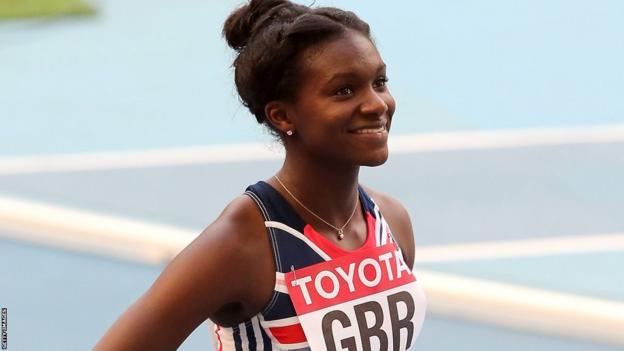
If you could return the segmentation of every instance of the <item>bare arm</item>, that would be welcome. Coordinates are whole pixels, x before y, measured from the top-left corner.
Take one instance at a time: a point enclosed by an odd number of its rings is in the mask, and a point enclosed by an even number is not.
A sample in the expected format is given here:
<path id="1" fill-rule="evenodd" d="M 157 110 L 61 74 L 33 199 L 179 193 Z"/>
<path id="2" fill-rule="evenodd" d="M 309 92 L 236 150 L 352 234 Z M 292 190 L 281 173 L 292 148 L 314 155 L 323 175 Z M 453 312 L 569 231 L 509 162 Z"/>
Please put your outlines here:
<path id="1" fill-rule="evenodd" d="M 240 303 L 245 308 L 252 310 L 262 305 L 263 296 L 258 296 L 258 289 L 252 289 L 253 285 L 266 276 L 255 270 L 267 268 L 258 263 L 258 252 L 264 252 L 262 218 L 251 204 L 251 200 L 244 196 L 236 199 L 228 206 L 217 220 L 203 231 L 201 235 L 182 251 L 165 269 L 146 293 L 124 312 L 93 349 L 97 351 L 114 350 L 175 350 L 197 326 L 208 318 L 212 318 L 223 306 Z"/>

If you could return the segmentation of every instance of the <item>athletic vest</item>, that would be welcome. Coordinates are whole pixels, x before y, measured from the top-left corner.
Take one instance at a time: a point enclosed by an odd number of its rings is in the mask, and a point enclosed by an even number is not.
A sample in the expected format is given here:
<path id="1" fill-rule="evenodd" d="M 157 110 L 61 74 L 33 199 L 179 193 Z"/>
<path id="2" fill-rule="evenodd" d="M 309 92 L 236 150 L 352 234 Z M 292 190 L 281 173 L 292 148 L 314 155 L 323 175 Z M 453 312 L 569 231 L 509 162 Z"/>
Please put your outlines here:
<path id="1" fill-rule="evenodd" d="M 353 251 L 346 251 L 332 243 L 303 221 L 282 195 L 267 183 L 261 181 L 248 187 L 245 192 L 256 204 L 264 218 L 274 257 L 276 269 L 276 281 L 273 295 L 264 310 L 252 318 L 234 327 L 213 326 L 215 349 L 220 351 L 291 350 L 406 350 L 413 344 L 420 331 L 425 316 L 426 300 L 423 291 L 413 274 L 404 262 L 401 251 L 378 207 L 362 188 L 358 186 L 360 202 L 363 208 L 367 224 L 367 239 L 361 247 Z"/>

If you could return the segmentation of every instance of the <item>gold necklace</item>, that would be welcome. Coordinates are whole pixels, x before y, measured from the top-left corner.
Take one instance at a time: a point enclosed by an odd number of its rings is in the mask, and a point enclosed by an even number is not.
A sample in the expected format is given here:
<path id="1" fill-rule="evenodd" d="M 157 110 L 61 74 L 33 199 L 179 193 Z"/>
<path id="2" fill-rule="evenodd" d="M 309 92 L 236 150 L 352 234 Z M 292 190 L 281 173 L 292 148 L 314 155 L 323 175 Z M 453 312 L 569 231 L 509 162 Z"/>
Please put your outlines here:
<path id="1" fill-rule="evenodd" d="M 289 195 L 301 206 L 307 211 L 315 217 L 324 223 L 337 231 L 337 236 L 338 240 L 342 240 L 344 237 L 344 228 L 349 224 L 355 213 L 357 209 L 359 202 L 359 198 L 360 197 L 356 196 L 356 202 L 352 213 L 345 223 L 340 228 L 333 225 L 322 218 L 307 207 L 299 200 L 298 200 L 279 178 L 276 174 L 274 177 L 280 184 Z"/>

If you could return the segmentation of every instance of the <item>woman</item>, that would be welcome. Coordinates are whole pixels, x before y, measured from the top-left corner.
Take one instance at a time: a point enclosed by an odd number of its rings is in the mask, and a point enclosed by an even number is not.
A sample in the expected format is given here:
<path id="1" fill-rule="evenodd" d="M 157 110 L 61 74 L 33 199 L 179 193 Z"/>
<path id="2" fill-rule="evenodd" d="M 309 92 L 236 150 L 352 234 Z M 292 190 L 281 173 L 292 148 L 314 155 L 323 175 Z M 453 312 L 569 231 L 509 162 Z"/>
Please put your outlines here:
<path id="1" fill-rule="evenodd" d="M 227 42 L 239 54 L 234 62 L 236 84 L 241 99 L 258 121 L 280 139 L 287 151 L 283 167 L 271 178 L 248 187 L 246 192 L 232 201 L 215 221 L 171 262 L 149 290 L 120 317 L 96 346 L 96 350 L 175 350 L 197 326 L 207 319 L 214 321 L 214 336 L 219 350 L 342 349 L 355 350 L 386 349 L 401 350 L 409 348 L 419 331 L 424 317 L 425 301 L 421 290 L 410 271 L 414 258 L 414 244 L 411 224 L 406 210 L 394 199 L 358 184 L 359 167 L 382 165 L 388 157 L 387 138 L 396 104 L 388 89 L 385 65 L 371 39 L 368 25 L 352 13 L 333 8 L 312 8 L 281 0 L 254 0 L 231 13 L 222 30 Z"/>

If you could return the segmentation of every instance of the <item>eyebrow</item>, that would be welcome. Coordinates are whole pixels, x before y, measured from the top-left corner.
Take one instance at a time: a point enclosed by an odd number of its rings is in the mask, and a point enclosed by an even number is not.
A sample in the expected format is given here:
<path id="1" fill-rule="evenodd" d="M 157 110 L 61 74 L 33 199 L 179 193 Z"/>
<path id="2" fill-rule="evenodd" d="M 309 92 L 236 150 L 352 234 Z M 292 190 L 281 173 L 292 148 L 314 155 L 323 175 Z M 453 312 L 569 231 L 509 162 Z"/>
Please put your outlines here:
<path id="1" fill-rule="evenodd" d="M 324 83 L 328 85 L 337 80 L 344 79 L 356 78 L 360 76 L 360 75 L 351 71 L 346 71 L 344 72 L 340 72 L 335 74 L 329 79 Z M 377 67 L 376 73 L 378 74 L 383 71 L 386 70 L 387 65 L 384 63 L 381 65 Z"/>

